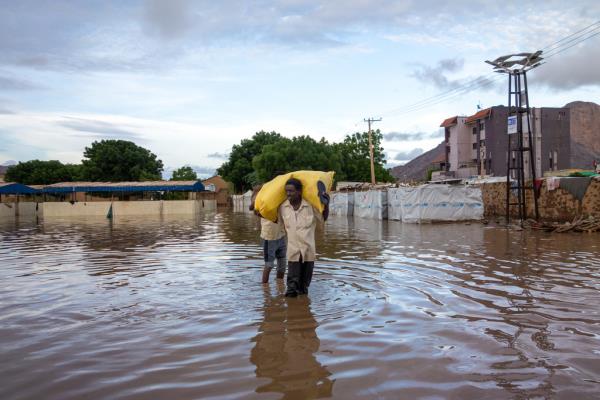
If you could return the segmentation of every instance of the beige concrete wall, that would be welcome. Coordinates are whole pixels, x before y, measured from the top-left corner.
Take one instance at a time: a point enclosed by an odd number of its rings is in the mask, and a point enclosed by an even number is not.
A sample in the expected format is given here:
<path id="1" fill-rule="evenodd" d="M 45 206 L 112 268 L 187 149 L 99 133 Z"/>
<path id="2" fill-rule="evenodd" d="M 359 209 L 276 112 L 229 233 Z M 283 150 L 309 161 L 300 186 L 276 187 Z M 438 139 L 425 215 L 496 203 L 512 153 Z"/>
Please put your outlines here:
<path id="1" fill-rule="evenodd" d="M 17 216 L 22 219 L 29 218 L 35 218 L 37 215 L 36 204 L 38 203 L 32 202 L 21 202 L 17 203 L 0 203 L 0 218 L 14 218 Z"/>
<path id="2" fill-rule="evenodd" d="M 202 201 L 198 202 L 191 200 L 181 200 L 177 201 L 164 201 L 163 204 L 162 215 L 168 216 L 169 215 L 192 215 L 198 212 L 198 205 Z"/>
<path id="3" fill-rule="evenodd" d="M 111 202 L 77 202 L 72 204 L 69 202 L 47 202 L 39 204 L 42 209 L 42 216 L 45 218 L 57 218 L 80 217 L 107 217 Z"/>
<path id="4" fill-rule="evenodd" d="M 0 218 L 14 218 L 15 214 L 16 207 L 16 203 L 0 203 Z"/>
<path id="5" fill-rule="evenodd" d="M 217 200 L 201 200 L 199 203 L 199 208 L 203 210 L 212 211 L 216 210 L 217 208 Z"/>
<path id="6" fill-rule="evenodd" d="M 170 201 L 121 201 L 112 203 L 113 209 L 113 216 L 117 218 L 127 216 L 139 216 L 150 215 L 154 216 L 185 215 L 194 215 L 204 210 L 216 210 L 217 204 L 216 200 L 174 200 Z M 77 202 L 72 204 L 68 202 L 50 202 L 46 203 L 40 203 L 40 211 L 38 214 L 46 218 L 91 217 L 106 217 L 111 206 L 111 202 Z M 1 216 L 6 212 L 0 208 Z M 9 215 L 14 217 L 14 211 Z"/>
<path id="7" fill-rule="evenodd" d="M 35 218 L 37 215 L 37 211 L 36 207 L 38 203 L 32 202 L 22 202 L 18 203 L 18 214 L 19 218 Z M 41 208 L 41 204 L 40 202 L 40 206 Z"/>
<path id="8" fill-rule="evenodd" d="M 150 215 L 161 215 L 162 205 L 163 202 L 159 201 L 134 201 L 130 202 L 124 201 L 119 202 L 113 202 L 113 216 L 116 217 L 127 216 Z"/>

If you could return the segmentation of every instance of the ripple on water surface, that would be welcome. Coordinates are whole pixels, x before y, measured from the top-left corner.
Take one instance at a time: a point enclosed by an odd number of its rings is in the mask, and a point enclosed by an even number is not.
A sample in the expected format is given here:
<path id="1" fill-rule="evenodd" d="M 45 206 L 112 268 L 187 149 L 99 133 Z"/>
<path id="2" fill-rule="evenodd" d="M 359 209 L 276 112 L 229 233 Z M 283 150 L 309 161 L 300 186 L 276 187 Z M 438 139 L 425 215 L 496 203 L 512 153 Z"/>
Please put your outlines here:
<path id="1" fill-rule="evenodd" d="M 319 254 L 309 298 L 285 299 L 283 283 L 259 284 L 262 260 L 258 223 L 251 214 L 218 212 L 192 218 L 109 220 L 47 220 L 39 223 L 0 221 L 0 395 L 1 399 L 276 398 L 537 398 L 595 398 L 600 389 L 600 247 L 597 235 L 553 235 L 536 232 L 510 232 L 500 227 L 474 225 L 409 225 L 396 222 L 333 217 L 317 235 Z"/>

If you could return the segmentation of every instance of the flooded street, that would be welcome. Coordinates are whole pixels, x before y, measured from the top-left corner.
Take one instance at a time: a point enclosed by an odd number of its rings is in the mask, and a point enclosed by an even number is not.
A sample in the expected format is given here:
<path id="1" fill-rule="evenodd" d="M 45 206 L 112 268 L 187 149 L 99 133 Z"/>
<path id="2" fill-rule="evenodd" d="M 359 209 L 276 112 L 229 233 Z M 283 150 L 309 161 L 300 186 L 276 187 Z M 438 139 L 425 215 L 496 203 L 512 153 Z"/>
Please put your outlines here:
<path id="1" fill-rule="evenodd" d="M 474 224 L 411 225 L 398 222 L 332 217 L 317 239 L 318 257 L 309 296 L 286 300 L 282 283 L 259 284 L 263 262 L 257 218 L 245 213 L 222 212 L 181 219 L 80 220 L 0 223 L 0 399 L 301 399 L 333 397 L 343 399 L 527 399 L 531 398 L 598 399 L 600 391 L 600 234 L 556 234 L 508 231 L 502 227 Z"/>

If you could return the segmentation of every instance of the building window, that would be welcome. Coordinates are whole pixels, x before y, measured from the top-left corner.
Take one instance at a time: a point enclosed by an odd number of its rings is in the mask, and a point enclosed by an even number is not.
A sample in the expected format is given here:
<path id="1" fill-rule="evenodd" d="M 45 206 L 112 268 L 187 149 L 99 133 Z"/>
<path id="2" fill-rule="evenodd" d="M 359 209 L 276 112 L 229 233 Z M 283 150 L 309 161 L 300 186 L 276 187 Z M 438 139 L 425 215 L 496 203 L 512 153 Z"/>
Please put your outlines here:
<path id="1" fill-rule="evenodd" d="M 566 119 L 566 112 L 563 111 L 559 111 L 558 114 L 558 120 L 562 120 Z"/>
<path id="2" fill-rule="evenodd" d="M 549 168 L 550 170 L 554 170 L 554 166 L 552 152 L 549 152 Z"/>
<path id="3" fill-rule="evenodd" d="M 473 127 L 472 130 L 472 134 L 475 135 L 477 134 L 477 130 L 476 127 Z"/>
<path id="4" fill-rule="evenodd" d="M 473 149 L 477 149 L 477 143 L 473 143 L 472 146 Z"/>
<path id="5" fill-rule="evenodd" d="M 479 130 L 481 131 L 485 130 L 485 126 L 483 121 L 480 121 L 479 124 Z"/>

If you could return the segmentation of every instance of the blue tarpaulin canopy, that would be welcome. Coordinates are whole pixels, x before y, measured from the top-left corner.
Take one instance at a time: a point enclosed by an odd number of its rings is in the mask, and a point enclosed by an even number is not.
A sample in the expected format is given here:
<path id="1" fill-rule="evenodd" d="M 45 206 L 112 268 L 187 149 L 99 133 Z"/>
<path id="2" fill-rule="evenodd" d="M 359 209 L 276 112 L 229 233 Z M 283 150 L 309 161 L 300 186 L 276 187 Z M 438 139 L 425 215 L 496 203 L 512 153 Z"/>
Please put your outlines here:
<path id="1" fill-rule="evenodd" d="M 0 194 L 10 194 L 14 195 L 29 194 L 35 194 L 40 193 L 40 191 L 25 185 L 17 183 L 3 183 L 3 181 L 0 185 Z"/>

